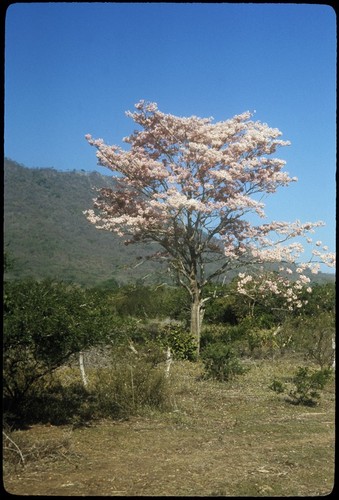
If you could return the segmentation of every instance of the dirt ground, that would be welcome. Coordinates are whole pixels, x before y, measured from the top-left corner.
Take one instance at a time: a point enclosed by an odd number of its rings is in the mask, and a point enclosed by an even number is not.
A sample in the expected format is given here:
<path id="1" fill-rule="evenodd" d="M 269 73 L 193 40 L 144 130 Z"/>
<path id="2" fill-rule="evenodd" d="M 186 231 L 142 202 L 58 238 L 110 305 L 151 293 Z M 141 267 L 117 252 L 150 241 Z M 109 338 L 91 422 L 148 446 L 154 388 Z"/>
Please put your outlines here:
<path id="1" fill-rule="evenodd" d="M 165 413 L 148 411 L 144 415 L 117 422 L 106 420 L 84 427 L 35 425 L 26 430 L 15 431 L 11 436 L 37 442 L 52 441 L 63 444 L 57 454 L 29 461 L 24 465 L 4 466 L 3 484 L 6 491 L 16 495 L 101 496 L 307 496 L 328 495 L 334 486 L 334 383 L 326 389 L 318 406 L 310 407 L 290 405 L 267 387 L 274 376 L 285 372 L 288 368 L 285 361 L 273 362 L 256 362 L 246 374 L 227 384 L 197 379 L 199 367 L 191 363 L 175 363 L 171 372 L 172 394 L 172 411 Z"/>

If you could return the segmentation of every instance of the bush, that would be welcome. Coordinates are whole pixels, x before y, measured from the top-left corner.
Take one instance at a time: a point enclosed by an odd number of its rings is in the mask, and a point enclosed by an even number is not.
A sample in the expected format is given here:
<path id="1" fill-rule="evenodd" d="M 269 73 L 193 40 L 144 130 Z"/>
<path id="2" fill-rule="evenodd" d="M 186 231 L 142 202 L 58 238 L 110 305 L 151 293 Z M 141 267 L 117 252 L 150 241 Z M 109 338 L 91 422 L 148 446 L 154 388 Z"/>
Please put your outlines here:
<path id="1" fill-rule="evenodd" d="M 38 379 L 53 371 L 67 361 L 71 355 L 105 340 L 111 328 L 111 316 L 99 299 L 96 293 L 74 285 L 46 280 L 39 282 L 31 280 L 6 283 L 4 297 L 4 325 L 3 346 L 4 350 L 3 365 L 3 376 L 4 394 L 7 399 L 11 399 L 17 404 L 23 399 L 30 388 Z"/>
<path id="2" fill-rule="evenodd" d="M 231 326 L 225 325 L 206 325 L 203 329 L 201 340 L 201 346 L 202 350 L 210 344 L 215 343 L 219 343 L 231 345 L 234 352 L 239 356 L 263 357 L 271 356 L 275 351 L 279 349 L 280 335 L 280 330 L 276 327 L 268 329 L 258 328 L 250 318 L 236 325 Z"/>
<path id="3" fill-rule="evenodd" d="M 325 386 L 332 377 L 332 370 L 329 368 L 311 372 L 308 367 L 299 367 L 297 371 L 291 380 L 290 384 L 285 384 L 278 380 L 273 381 L 270 388 L 279 394 L 287 391 L 287 396 L 286 401 L 292 404 L 298 405 L 313 406 L 317 405 L 317 401 L 320 397 L 320 390 L 324 389 Z"/>
<path id="4" fill-rule="evenodd" d="M 300 404 L 312 406 L 316 405 L 316 400 L 320 398 L 320 394 L 318 391 L 323 389 L 331 377 L 332 373 L 331 369 L 326 369 L 320 370 L 310 373 L 309 368 L 307 367 L 300 367 L 291 382 L 296 386 L 288 394 L 294 404 Z"/>
<path id="5" fill-rule="evenodd" d="M 250 356 L 261 358 L 271 356 L 273 356 L 276 352 L 281 350 L 282 345 L 285 345 L 284 341 L 281 337 L 281 328 L 272 327 L 274 328 L 267 329 L 253 328 L 247 332 L 247 336 L 246 334 L 249 350 Z"/>
<path id="6" fill-rule="evenodd" d="M 307 299 L 307 304 L 303 306 L 302 313 L 305 316 L 318 316 L 324 312 L 331 313 L 335 312 L 336 302 L 336 282 L 329 282 L 331 283 L 319 284 L 312 284 L 312 294 L 307 293 L 304 298 Z"/>
<path id="7" fill-rule="evenodd" d="M 177 359 L 184 359 L 192 361 L 196 358 L 196 345 L 193 338 L 191 334 L 180 325 L 172 324 L 166 324 L 160 326 L 157 332 L 155 339 L 158 344 L 165 350 L 169 346 L 174 355 Z"/>
<path id="8" fill-rule="evenodd" d="M 104 369 L 98 370 L 95 380 L 90 389 L 91 397 L 91 404 L 93 415 L 98 418 L 127 418 L 131 415 L 137 414 L 145 408 L 155 408 L 161 410 L 165 410 L 169 404 L 169 389 L 168 384 L 163 367 L 155 366 L 152 354 L 147 358 L 137 356 L 132 353 L 129 359 L 121 360 L 112 367 Z"/>
<path id="9" fill-rule="evenodd" d="M 231 347 L 221 342 L 217 342 L 209 345 L 205 348 L 201 355 L 205 371 L 205 376 L 208 378 L 212 378 L 223 382 L 230 380 L 236 376 L 244 373 L 245 369 L 241 364 Z"/>

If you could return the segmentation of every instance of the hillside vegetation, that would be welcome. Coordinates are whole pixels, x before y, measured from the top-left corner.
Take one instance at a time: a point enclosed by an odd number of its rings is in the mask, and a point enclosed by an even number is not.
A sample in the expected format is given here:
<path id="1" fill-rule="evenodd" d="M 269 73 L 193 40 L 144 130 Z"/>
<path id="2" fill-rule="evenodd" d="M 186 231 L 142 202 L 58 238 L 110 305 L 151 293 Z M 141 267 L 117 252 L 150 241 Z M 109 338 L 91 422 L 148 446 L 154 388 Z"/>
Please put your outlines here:
<path id="1" fill-rule="evenodd" d="M 38 279 L 47 277 L 74 282 L 88 286 L 97 285 L 112 279 L 121 282 L 133 281 L 151 273 L 153 281 L 157 276 L 154 264 L 147 262 L 135 267 L 150 250 L 144 246 L 125 246 L 121 240 L 113 234 L 98 230 L 86 220 L 83 211 L 92 207 L 92 200 L 96 195 L 95 188 L 114 185 L 112 179 L 95 172 L 72 171 L 62 172 L 50 168 L 30 169 L 5 158 L 4 169 L 4 236 L 5 250 L 11 257 L 13 264 L 7 279 L 32 277 Z"/>

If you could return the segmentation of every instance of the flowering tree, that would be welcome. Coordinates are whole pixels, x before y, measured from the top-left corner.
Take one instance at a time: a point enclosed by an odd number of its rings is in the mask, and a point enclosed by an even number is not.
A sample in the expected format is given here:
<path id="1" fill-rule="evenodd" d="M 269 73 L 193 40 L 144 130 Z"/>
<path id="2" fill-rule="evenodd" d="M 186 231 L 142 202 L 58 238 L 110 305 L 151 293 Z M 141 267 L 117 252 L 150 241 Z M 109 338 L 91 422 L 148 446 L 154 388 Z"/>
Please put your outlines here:
<path id="1" fill-rule="evenodd" d="M 239 272 L 236 291 L 248 300 L 249 314 L 250 318 L 254 316 L 254 308 L 258 303 L 271 310 L 279 313 L 279 317 L 283 313 L 287 314 L 294 310 L 301 308 L 309 302 L 305 297 L 305 293 L 312 293 L 312 288 L 309 284 L 311 280 L 308 276 L 301 274 L 293 281 L 285 274 L 291 274 L 294 272 L 288 267 L 285 269 L 280 267 L 281 274 L 268 270 L 263 267 L 254 275 Z M 272 304 L 273 299 L 274 307 Z"/>
<path id="2" fill-rule="evenodd" d="M 304 250 L 300 243 L 288 243 L 292 238 L 304 236 L 324 223 L 281 222 L 259 223 L 265 217 L 263 195 L 273 193 L 281 186 L 286 186 L 297 180 L 282 171 L 285 161 L 271 156 L 277 149 L 291 143 L 279 139 L 282 132 L 258 121 L 251 120 L 252 113 L 246 112 L 225 121 L 214 123 L 212 118 L 180 117 L 162 113 L 155 103 L 140 101 L 135 107 L 137 111 L 126 113 L 140 127 L 123 140 L 130 146 L 125 150 L 119 147 L 106 145 L 102 139 L 93 139 L 91 135 L 85 135 L 88 142 L 97 148 L 98 163 L 115 173 L 116 189 L 101 188 L 93 209 L 85 211 L 88 220 L 98 228 L 114 232 L 126 239 L 126 243 L 155 242 L 159 244 L 182 285 L 189 292 L 191 299 L 191 332 L 196 340 L 198 353 L 205 298 L 202 292 L 207 283 L 230 270 L 244 265 L 267 262 L 293 263 Z M 328 260 L 331 265 L 333 256 L 327 255 Z"/>

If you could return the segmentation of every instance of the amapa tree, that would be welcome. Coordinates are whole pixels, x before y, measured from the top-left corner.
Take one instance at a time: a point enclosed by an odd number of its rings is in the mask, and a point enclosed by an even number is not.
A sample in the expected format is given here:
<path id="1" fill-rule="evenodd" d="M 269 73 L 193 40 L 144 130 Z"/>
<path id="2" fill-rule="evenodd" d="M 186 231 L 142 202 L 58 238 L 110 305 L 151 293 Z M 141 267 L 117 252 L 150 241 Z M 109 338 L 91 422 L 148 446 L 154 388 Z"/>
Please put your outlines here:
<path id="1" fill-rule="evenodd" d="M 180 117 L 161 112 L 155 103 L 141 101 L 135 105 L 136 111 L 126 113 L 138 125 L 138 129 L 122 140 L 129 145 L 126 150 L 116 145 L 106 145 L 102 139 L 95 139 L 87 133 L 86 140 L 97 149 L 97 162 L 115 174 L 116 189 L 101 188 L 92 208 L 85 211 L 88 220 L 98 228 L 114 232 L 125 238 L 126 243 L 157 242 L 162 249 L 161 256 L 167 258 L 180 283 L 189 292 L 191 299 L 191 332 L 196 340 L 198 353 L 205 298 L 202 293 L 207 283 L 235 268 L 270 262 L 286 263 L 288 268 L 303 252 L 303 246 L 294 240 L 312 231 L 323 222 L 291 223 L 278 221 L 262 222 L 265 218 L 263 196 L 274 192 L 279 188 L 297 180 L 282 170 L 286 162 L 273 156 L 278 148 L 288 146 L 289 142 L 280 139 L 281 131 L 258 121 L 253 121 L 251 112 L 243 113 L 225 121 L 214 123 L 212 118 Z M 334 261 L 331 253 L 324 257 L 331 266 Z M 303 277 L 306 264 L 299 270 Z"/>

